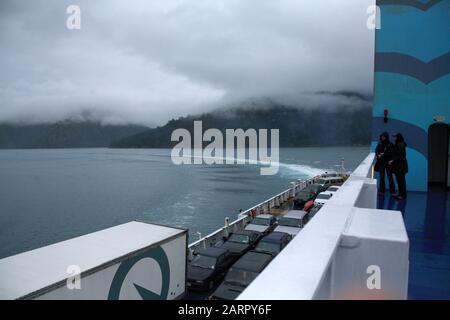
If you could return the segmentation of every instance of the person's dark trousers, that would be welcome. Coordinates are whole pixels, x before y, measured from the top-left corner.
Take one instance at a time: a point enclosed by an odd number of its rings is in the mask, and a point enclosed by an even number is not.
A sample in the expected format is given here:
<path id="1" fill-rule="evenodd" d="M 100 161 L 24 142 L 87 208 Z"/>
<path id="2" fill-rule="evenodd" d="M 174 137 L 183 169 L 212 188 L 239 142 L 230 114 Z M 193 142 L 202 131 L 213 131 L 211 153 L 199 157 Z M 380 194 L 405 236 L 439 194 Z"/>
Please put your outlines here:
<path id="1" fill-rule="evenodd" d="M 394 180 L 394 175 L 391 167 L 389 166 L 387 167 L 386 168 L 386 173 L 388 178 L 389 186 L 389 191 L 392 195 L 393 194 L 396 192 L 396 188 Z"/>
<path id="2" fill-rule="evenodd" d="M 379 191 L 382 193 L 386 192 L 385 191 L 385 177 L 387 174 L 389 185 L 390 193 L 395 193 L 395 185 L 393 175 L 391 168 L 388 167 L 384 165 L 381 165 L 380 168 L 380 186 Z"/>
<path id="3" fill-rule="evenodd" d="M 404 198 L 406 198 L 407 194 L 406 187 L 406 177 L 404 173 L 400 172 L 396 172 L 395 175 L 397 181 L 398 187 L 398 196 Z"/>

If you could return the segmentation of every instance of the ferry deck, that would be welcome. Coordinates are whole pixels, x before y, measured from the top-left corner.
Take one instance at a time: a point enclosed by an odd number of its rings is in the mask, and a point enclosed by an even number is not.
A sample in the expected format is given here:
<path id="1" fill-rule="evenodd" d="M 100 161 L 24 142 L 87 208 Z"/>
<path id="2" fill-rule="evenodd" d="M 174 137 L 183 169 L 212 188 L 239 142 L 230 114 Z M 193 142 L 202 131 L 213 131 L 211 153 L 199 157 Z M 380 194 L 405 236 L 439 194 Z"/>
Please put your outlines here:
<path id="1" fill-rule="evenodd" d="M 410 243 L 409 264 L 410 262 L 409 276 L 408 299 L 450 299 L 450 191 L 443 188 L 435 187 L 426 192 L 409 192 L 407 200 L 400 202 L 394 200 L 387 194 L 383 197 L 378 198 L 378 209 L 397 210 L 402 211 Z"/>

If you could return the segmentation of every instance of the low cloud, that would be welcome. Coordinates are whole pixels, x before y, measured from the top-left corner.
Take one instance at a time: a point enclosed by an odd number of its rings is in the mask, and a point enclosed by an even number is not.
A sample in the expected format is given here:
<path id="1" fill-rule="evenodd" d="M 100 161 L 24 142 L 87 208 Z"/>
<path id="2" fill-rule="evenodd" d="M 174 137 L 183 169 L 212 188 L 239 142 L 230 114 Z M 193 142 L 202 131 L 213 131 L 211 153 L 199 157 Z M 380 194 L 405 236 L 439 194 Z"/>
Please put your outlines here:
<path id="1" fill-rule="evenodd" d="M 77 1 L 45 0 L 1 0 L 0 9 L 0 121 L 43 122 L 60 120 L 85 114 L 108 123 L 138 123 L 150 125 L 160 124 L 178 116 L 200 112 L 255 98 L 271 98 L 297 105 L 318 105 L 322 99 L 339 99 L 328 94 L 317 95 L 313 92 L 333 92 L 344 90 L 371 92 L 373 72 L 373 32 L 366 28 L 367 8 L 374 0 L 321 1 L 289 0 L 147 0 L 121 1 L 117 0 Z M 81 7 L 81 30 L 67 30 L 66 25 L 66 7 L 75 3 Z"/>

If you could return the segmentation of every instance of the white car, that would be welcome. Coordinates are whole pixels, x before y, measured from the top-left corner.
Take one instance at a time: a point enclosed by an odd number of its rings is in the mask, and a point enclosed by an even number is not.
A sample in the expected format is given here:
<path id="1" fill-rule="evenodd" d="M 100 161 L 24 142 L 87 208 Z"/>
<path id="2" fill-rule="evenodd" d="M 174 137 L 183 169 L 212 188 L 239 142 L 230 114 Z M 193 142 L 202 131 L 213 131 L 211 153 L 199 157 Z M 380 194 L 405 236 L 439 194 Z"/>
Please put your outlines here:
<path id="1" fill-rule="evenodd" d="M 290 234 L 293 237 L 298 234 L 307 222 L 307 212 L 300 210 L 291 210 L 286 214 L 282 216 L 278 219 L 278 225 L 274 231 L 277 232 L 282 232 Z"/>
<path id="2" fill-rule="evenodd" d="M 275 225 L 276 221 L 276 217 L 272 215 L 266 214 L 261 214 L 252 219 L 249 224 L 245 227 L 245 230 L 256 231 L 266 234 L 272 231 L 272 230 Z"/>
<path id="3" fill-rule="evenodd" d="M 333 193 L 333 196 L 340 188 L 340 186 L 333 186 L 329 187 L 326 191 L 328 193 Z"/>
<path id="4" fill-rule="evenodd" d="M 324 188 L 328 188 L 328 187 L 337 185 L 341 185 L 346 181 L 341 177 L 324 177 L 326 178 L 322 178 L 316 179 L 315 183 L 320 185 Z"/>
<path id="5" fill-rule="evenodd" d="M 314 205 L 323 205 L 334 195 L 332 194 L 334 193 L 325 191 L 325 192 L 320 193 L 315 199 L 314 201 Z"/>

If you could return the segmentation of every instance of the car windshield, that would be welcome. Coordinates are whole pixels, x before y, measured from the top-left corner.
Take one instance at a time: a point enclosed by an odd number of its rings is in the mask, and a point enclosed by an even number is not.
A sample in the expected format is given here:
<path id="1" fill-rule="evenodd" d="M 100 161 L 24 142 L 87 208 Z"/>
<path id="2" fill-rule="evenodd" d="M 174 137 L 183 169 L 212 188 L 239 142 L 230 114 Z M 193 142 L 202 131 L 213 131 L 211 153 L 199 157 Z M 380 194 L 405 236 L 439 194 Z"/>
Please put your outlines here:
<path id="1" fill-rule="evenodd" d="M 328 191 L 330 191 L 334 192 L 338 190 L 339 188 L 334 187 L 330 187 L 329 189 L 328 187 Z"/>
<path id="2" fill-rule="evenodd" d="M 331 194 L 319 194 L 316 199 L 329 199 L 331 198 Z"/>
<path id="3" fill-rule="evenodd" d="M 318 182 L 316 183 L 323 185 L 327 183 L 328 182 L 324 179 L 320 179 L 316 181 Z"/>
<path id="4" fill-rule="evenodd" d="M 251 224 L 257 225 L 268 226 L 270 221 L 270 219 L 264 218 L 259 218 L 258 217 L 254 218 L 251 222 Z"/>
<path id="5" fill-rule="evenodd" d="M 216 262 L 216 258 L 207 256 L 198 255 L 192 260 L 191 265 L 192 266 L 208 269 L 214 269 L 215 267 Z"/>
<path id="6" fill-rule="evenodd" d="M 277 252 L 281 251 L 280 244 L 278 243 L 271 242 L 261 241 L 256 248 L 257 251 L 272 252 Z"/>
<path id="7" fill-rule="evenodd" d="M 248 235 L 238 234 L 232 234 L 229 240 L 231 242 L 241 243 L 248 244 L 250 240 Z"/>
<path id="8" fill-rule="evenodd" d="M 281 226 L 297 227 L 301 227 L 301 220 L 299 219 L 293 218 L 283 217 L 279 220 L 278 224 Z"/>
<path id="9" fill-rule="evenodd" d="M 257 277 L 258 273 L 254 272 L 231 268 L 227 275 L 224 282 L 230 284 L 245 287 L 247 286 Z"/>

